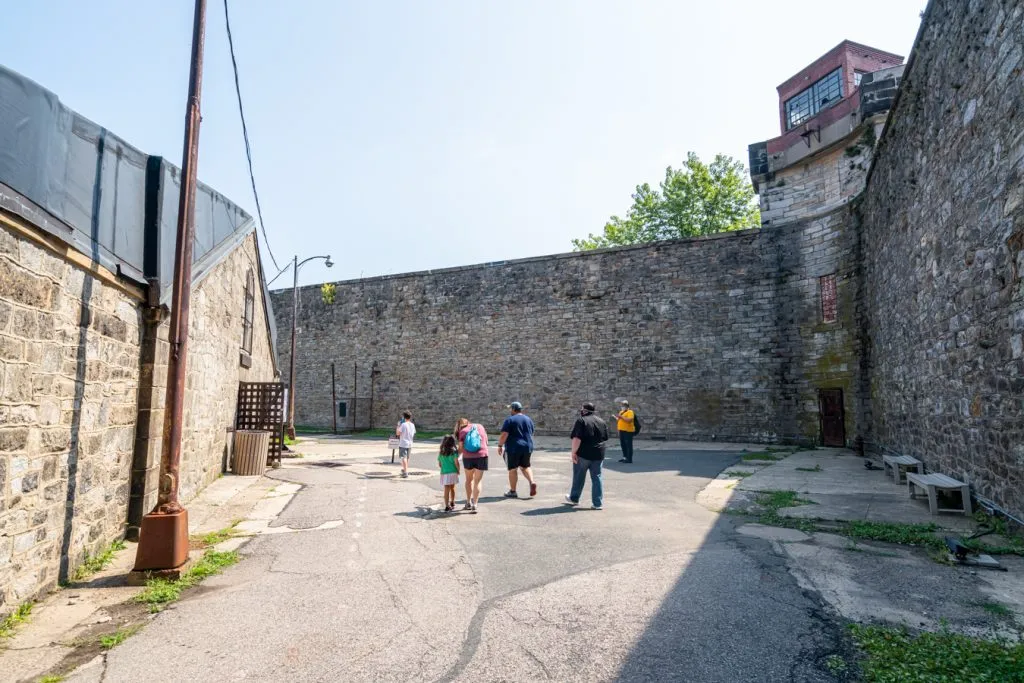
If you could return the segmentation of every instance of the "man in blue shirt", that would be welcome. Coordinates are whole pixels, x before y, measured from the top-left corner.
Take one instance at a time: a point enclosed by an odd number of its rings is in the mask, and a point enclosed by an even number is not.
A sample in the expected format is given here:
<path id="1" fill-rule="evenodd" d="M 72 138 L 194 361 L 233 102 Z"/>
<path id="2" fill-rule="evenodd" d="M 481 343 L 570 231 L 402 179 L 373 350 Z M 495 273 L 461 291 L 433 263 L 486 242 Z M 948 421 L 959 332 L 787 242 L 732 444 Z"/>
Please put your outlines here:
<path id="1" fill-rule="evenodd" d="M 511 414 L 503 423 L 498 444 L 498 452 L 504 456 L 507 464 L 510 488 L 504 497 L 517 498 L 518 473 L 520 469 L 530 485 L 530 498 L 536 496 L 537 488 L 530 465 L 531 457 L 534 446 L 533 442 L 534 424 L 531 418 L 522 413 L 523 407 L 520 402 L 516 401 L 507 406 L 511 410 Z"/>

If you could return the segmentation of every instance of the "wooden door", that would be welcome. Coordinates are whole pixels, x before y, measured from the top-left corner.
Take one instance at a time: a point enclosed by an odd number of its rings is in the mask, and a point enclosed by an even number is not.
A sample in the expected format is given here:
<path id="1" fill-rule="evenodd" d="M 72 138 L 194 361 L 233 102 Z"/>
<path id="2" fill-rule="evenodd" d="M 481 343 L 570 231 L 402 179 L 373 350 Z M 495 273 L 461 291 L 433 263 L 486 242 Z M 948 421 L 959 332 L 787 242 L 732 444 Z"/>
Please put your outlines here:
<path id="1" fill-rule="evenodd" d="M 845 447 L 845 434 L 843 396 L 843 390 L 838 389 L 819 389 L 819 407 L 820 425 L 822 437 L 822 445 L 829 447 Z"/>

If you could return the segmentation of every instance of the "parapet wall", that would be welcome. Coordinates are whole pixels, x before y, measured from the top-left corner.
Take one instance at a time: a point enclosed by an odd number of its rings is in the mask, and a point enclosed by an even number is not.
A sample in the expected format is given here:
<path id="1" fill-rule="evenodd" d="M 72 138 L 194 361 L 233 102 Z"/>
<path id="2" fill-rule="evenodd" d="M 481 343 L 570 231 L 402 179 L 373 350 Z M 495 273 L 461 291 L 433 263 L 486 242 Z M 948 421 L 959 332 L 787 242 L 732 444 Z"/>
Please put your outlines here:
<path id="1" fill-rule="evenodd" d="M 405 408 L 411 410 L 421 426 L 448 427 L 461 415 L 495 428 L 506 414 L 505 404 L 520 399 L 543 432 L 567 433 L 581 401 L 594 400 L 602 413 L 612 412 L 614 399 L 629 398 L 642 414 L 646 433 L 701 439 L 774 441 L 818 439 L 817 387 L 851 387 L 853 370 L 853 271 L 842 259 L 850 250 L 849 212 L 842 210 L 775 230 L 754 231 L 623 248 L 336 283 L 336 303 L 324 304 L 319 286 L 301 288 L 296 386 L 296 423 L 329 428 L 332 423 L 330 363 L 337 363 L 337 396 L 353 395 L 353 366 L 357 364 L 360 401 L 366 403 L 373 365 L 373 421 L 376 426 L 391 425 Z M 822 324 L 818 277 L 837 272 L 841 317 L 837 323 Z M 292 290 L 274 292 L 283 367 L 288 368 Z"/>

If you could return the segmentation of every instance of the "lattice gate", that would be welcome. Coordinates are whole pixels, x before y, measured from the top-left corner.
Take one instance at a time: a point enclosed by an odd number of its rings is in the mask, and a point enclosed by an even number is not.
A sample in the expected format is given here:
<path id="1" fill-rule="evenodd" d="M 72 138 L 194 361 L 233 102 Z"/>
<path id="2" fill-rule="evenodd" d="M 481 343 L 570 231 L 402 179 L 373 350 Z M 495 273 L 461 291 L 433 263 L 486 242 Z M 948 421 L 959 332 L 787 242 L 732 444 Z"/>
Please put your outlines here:
<path id="1" fill-rule="evenodd" d="M 280 382 L 240 382 L 239 387 L 236 414 L 236 430 L 253 430 L 270 432 L 270 440 L 268 452 L 268 465 L 280 466 L 283 442 L 284 408 L 285 385 Z"/>

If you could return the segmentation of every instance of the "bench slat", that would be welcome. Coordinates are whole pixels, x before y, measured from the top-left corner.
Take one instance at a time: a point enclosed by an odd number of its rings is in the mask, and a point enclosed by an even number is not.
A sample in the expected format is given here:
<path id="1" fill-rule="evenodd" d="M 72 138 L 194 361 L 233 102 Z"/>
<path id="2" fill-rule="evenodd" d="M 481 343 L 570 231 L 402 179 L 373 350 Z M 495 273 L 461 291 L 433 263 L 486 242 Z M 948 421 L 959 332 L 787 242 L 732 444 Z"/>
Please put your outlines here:
<path id="1" fill-rule="evenodd" d="M 930 474 L 907 473 L 908 479 L 921 486 L 934 486 L 938 488 L 954 488 L 958 489 L 967 485 L 946 475 L 934 473 Z"/>

